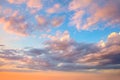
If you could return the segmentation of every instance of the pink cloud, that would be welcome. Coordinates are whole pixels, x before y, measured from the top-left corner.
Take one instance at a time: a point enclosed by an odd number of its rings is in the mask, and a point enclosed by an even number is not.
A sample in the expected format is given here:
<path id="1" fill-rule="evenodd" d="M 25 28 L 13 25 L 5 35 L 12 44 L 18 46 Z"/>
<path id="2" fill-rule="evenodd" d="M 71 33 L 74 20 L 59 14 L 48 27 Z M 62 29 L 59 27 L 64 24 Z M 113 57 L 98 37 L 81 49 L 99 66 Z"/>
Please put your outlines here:
<path id="1" fill-rule="evenodd" d="M 80 10 L 78 11 L 76 11 L 76 12 L 71 19 L 71 20 L 70 24 L 73 25 L 75 25 L 78 30 L 80 30 L 82 26 L 80 26 L 82 23 L 82 18 L 85 12 L 86 11 Z"/>
<path id="2" fill-rule="evenodd" d="M 3 27 L 6 32 L 16 34 L 22 36 L 27 36 L 28 35 L 27 32 L 28 26 L 26 22 L 25 23 L 25 19 L 24 16 L 18 14 L 18 12 L 14 12 L 11 17 L 7 17 L 7 18 L 4 17 L 0 18 L 1 24 L 2 24 L 5 26 Z"/>
<path id="3" fill-rule="evenodd" d="M 14 0 L 8 0 L 9 3 L 14 4 L 26 4 L 26 5 L 28 8 L 28 10 L 29 8 L 31 13 L 35 13 L 41 9 L 42 9 L 43 5 L 42 6 L 41 0 L 16 0 L 18 1 Z"/>
<path id="4" fill-rule="evenodd" d="M 63 24 L 65 18 L 63 17 L 55 17 L 57 18 L 53 18 L 51 22 L 52 25 L 56 27 L 61 26 L 59 25 Z"/>
<path id="5" fill-rule="evenodd" d="M 27 0 L 7 0 L 9 3 L 14 4 L 21 4 L 25 2 Z"/>
<path id="6" fill-rule="evenodd" d="M 64 20 L 64 19 L 63 15 L 62 17 L 54 17 L 50 19 L 48 16 L 37 15 L 36 18 L 36 20 L 38 24 L 37 28 L 40 29 L 44 30 L 44 29 L 49 31 L 51 27 L 58 27 L 63 24 Z"/>
<path id="7" fill-rule="evenodd" d="M 36 8 L 41 9 L 42 7 L 41 0 L 28 0 L 27 2 L 27 6 L 30 8 Z"/>
<path id="8" fill-rule="evenodd" d="M 47 23 L 47 19 L 43 16 L 36 16 L 36 19 L 39 25 L 46 25 Z"/>
<path id="9" fill-rule="evenodd" d="M 53 7 L 50 8 L 45 11 L 48 13 L 52 13 L 50 14 L 54 13 L 57 13 L 60 9 L 61 5 L 59 4 L 54 4 Z"/>
<path id="10" fill-rule="evenodd" d="M 81 8 L 83 8 L 89 5 L 92 1 L 93 0 L 72 0 L 69 5 L 69 9 L 72 10 L 77 10 Z"/>
<path id="11" fill-rule="evenodd" d="M 110 0 L 102 6 L 99 5 L 99 2 L 98 2 L 91 0 L 87 2 L 88 1 L 84 2 L 87 4 L 85 6 L 83 2 L 83 5 L 82 5 L 78 4 L 79 1 L 79 4 L 81 0 L 73 0 L 70 4 L 69 8 L 70 12 L 72 9 L 74 12 L 73 17 L 72 15 L 71 22 L 69 22 L 73 24 L 71 25 L 77 26 L 75 27 L 79 30 L 92 30 L 101 28 L 105 28 L 112 25 L 113 26 L 115 24 L 119 24 L 120 22 L 120 18 L 119 16 L 120 12 L 119 8 L 119 4 L 118 0 L 115 0 L 114 2 Z M 104 21 L 105 25 L 102 27 L 101 27 L 98 25 L 101 21 L 102 24 Z M 84 18 L 85 15 L 89 15 L 89 16 Z M 80 12 L 84 11 L 83 12 L 85 13 L 78 13 Z M 92 3 L 90 2 L 93 1 Z M 82 2 L 80 3 L 82 4 Z M 102 0 L 101 1 L 102 3 Z M 86 8 L 88 9 L 85 9 Z"/>

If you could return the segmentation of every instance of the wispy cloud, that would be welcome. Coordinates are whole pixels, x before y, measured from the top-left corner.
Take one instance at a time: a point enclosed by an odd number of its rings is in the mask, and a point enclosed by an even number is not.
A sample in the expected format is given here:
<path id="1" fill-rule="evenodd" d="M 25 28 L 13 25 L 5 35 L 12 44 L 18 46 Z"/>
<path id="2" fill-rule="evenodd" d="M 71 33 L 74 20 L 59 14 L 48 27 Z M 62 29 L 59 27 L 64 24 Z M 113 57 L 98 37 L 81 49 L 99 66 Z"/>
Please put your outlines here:
<path id="1" fill-rule="evenodd" d="M 105 2 L 102 0 L 99 2 L 98 2 L 94 0 L 90 0 L 86 1 L 82 0 L 73 0 L 69 5 L 69 9 L 70 11 L 74 11 L 74 15 L 72 16 L 71 21 L 72 25 L 75 25 L 78 30 L 91 30 L 105 28 L 110 26 L 111 27 L 115 24 L 119 24 L 120 21 L 119 16 L 120 11 L 119 10 L 119 2 L 120 1 L 116 0 L 114 2 L 111 0 L 110 0 L 106 2 Z M 101 24 L 99 23 L 104 23 L 106 24 L 102 26 L 102 27 L 97 24 Z M 100 4 L 100 3 L 104 3 L 105 4 Z"/>

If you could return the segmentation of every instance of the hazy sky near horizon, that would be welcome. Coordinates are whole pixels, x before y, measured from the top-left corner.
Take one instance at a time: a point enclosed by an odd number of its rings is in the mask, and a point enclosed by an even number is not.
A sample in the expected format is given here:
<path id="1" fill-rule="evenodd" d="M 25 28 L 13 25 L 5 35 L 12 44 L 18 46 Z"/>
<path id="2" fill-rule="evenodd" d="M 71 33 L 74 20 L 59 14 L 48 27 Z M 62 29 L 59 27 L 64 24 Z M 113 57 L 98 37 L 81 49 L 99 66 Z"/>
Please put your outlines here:
<path id="1" fill-rule="evenodd" d="M 120 72 L 120 0 L 0 0 L 0 80 L 2 75 L 8 75 L 12 76 L 11 74 L 15 75 L 15 73 L 18 73 L 18 77 L 23 76 L 22 72 L 26 72 L 28 75 L 34 72 L 38 72 L 33 74 L 33 75 L 37 77 L 35 74 L 38 74 L 40 71 L 40 75 L 44 74 L 48 75 L 53 74 L 52 79 L 56 74 L 53 75 L 54 71 L 62 76 L 59 77 L 63 78 L 63 74 L 67 72 L 67 76 L 69 73 L 70 75 L 75 74 L 73 78 L 68 77 L 65 79 L 73 80 L 75 76 L 81 75 L 95 77 L 92 79 L 100 78 L 96 80 L 106 80 L 107 76 L 111 78 L 108 80 L 114 80 L 115 76 L 117 80 L 118 80 Z M 83 79 L 88 80 L 88 78 L 77 77 L 75 80 Z M 2 76 L 2 80 L 6 80 L 6 78 Z M 47 74 L 47 71 L 50 72 L 50 74 Z M 35 80 L 32 77 L 31 80 Z M 59 80 L 58 78 L 54 80 Z M 13 80 L 15 79 L 10 78 Z"/>
<path id="2" fill-rule="evenodd" d="M 29 73 L 19 72 L 20 73 L 16 72 L 0 72 L 0 79 L 3 80 L 28 80 L 26 79 L 33 80 L 90 80 L 88 79 L 95 80 L 119 80 L 119 74 L 114 71 L 111 73 L 112 72 L 107 73 L 109 72 L 99 73 L 86 73 L 76 72 L 78 73 L 74 72 L 46 72 L 42 71 L 44 72 L 33 72 Z"/>

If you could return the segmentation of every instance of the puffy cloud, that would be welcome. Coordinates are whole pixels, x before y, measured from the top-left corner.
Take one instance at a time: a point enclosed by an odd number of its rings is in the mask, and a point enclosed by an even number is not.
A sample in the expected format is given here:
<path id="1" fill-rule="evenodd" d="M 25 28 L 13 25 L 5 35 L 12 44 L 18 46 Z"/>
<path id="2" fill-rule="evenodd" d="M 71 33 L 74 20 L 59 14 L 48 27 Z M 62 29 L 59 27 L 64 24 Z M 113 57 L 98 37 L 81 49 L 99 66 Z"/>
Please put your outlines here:
<path id="1" fill-rule="evenodd" d="M 111 33 L 108 37 L 106 41 L 101 41 L 97 43 L 79 43 L 73 40 L 70 36 L 69 32 L 67 31 L 62 32 L 58 31 L 57 33 L 56 31 L 56 35 L 46 35 L 45 39 L 46 38 L 50 38 L 45 41 L 44 44 L 44 48 L 31 48 L 18 50 L 14 49 L 8 49 L 6 48 L 0 49 L 0 60 L 7 60 L 9 64 L 13 65 L 13 62 L 16 68 L 22 69 L 24 68 L 37 71 L 42 70 L 50 70 L 69 71 L 86 71 L 92 69 L 120 69 L 120 61 L 119 63 L 120 57 L 120 38 L 120 34 L 115 32 Z M 1 64 L 1 66 L 4 65 L 4 66 L 7 64 Z"/>
<path id="2" fill-rule="evenodd" d="M 63 32 L 63 35 L 62 33 L 58 31 L 55 36 L 49 35 L 48 34 L 48 38 L 52 39 L 51 40 L 44 43 L 49 46 L 46 47 L 51 48 L 51 51 L 53 48 L 53 52 L 55 50 L 63 50 L 64 52 L 65 48 L 66 50 L 69 45 L 69 42 L 71 42 L 70 36 L 68 32 L 68 31 Z"/>
<path id="3" fill-rule="evenodd" d="M 29 25 L 28 26 L 27 22 L 25 22 L 25 20 L 24 16 L 18 14 L 18 11 L 15 12 L 11 15 L 13 16 L 7 17 L 1 17 L 0 19 L 2 25 L 3 23 L 4 27 L 3 27 L 5 31 L 9 33 L 13 33 L 21 36 L 27 36 L 28 34 L 27 29 L 28 31 Z"/>
<path id="4" fill-rule="evenodd" d="M 61 5 L 60 7 L 60 4 L 54 4 L 53 7 L 46 10 L 47 13 L 52 13 L 50 14 L 54 13 L 57 13 L 60 9 Z"/>
<path id="5" fill-rule="evenodd" d="M 53 17 L 50 21 L 50 19 L 51 18 L 40 15 L 37 15 L 36 18 L 36 20 L 38 24 L 37 28 L 41 30 L 46 30 L 47 29 L 48 30 L 52 27 L 57 27 L 63 24 L 64 20 L 64 19 L 63 15 L 62 17 Z"/>
<path id="6" fill-rule="evenodd" d="M 21 4 L 25 2 L 27 0 L 7 0 L 9 3 L 14 4 Z"/>
<path id="7" fill-rule="evenodd" d="M 71 39 L 68 31 L 65 31 L 62 33 L 58 31 L 55 36 L 49 35 L 45 36 L 51 39 L 50 40 L 45 42 L 46 47 L 44 48 L 47 48 L 51 54 L 55 54 L 53 55 L 57 57 L 57 60 L 61 60 L 67 62 L 73 62 L 78 58 L 81 56 L 91 52 L 97 52 L 99 50 L 96 46 L 95 44 L 80 43 L 75 42 L 73 39 Z"/>
<path id="8" fill-rule="evenodd" d="M 14 34 L 21 36 L 28 36 L 32 34 L 32 32 L 37 32 L 35 31 L 41 32 L 47 30 L 47 31 L 54 27 L 57 27 L 63 24 L 64 20 L 65 17 L 61 16 L 63 17 L 56 16 L 58 17 L 53 17 L 50 21 L 50 17 L 41 15 L 36 15 L 34 18 L 35 22 L 33 23 L 26 18 L 27 16 L 24 15 L 19 12 L 21 11 L 15 11 L 10 8 L 6 8 L 8 9 L 3 10 L 5 9 L 2 9 L 2 13 L 0 14 L 3 16 L 0 16 L 0 24 L 3 24 L 3 27 L 6 32 Z"/>
<path id="9" fill-rule="evenodd" d="M 26 6 L 30 9 L 32 13 L 34 13 L 40 10 L 41 8 L 42 10 L 42 6 L 43 6 L 41 2 L 41 0 L 16 0 L 18 1 L 14 0 L 7 0 L 9 3 L 14 4 L 26 4 Z"/>
<path id="10" fill-rule="evenodd" d="M 27 6 L 30 8 L 36 8 L 41 9 L 42 7 L 41 0 L 28 0 L 27 2 Z"/>
<path id="11" fill-rule="evenodd" d="M 105 47 L 101 46 L 103 47 L 100 49 L 100 51 L 94 53 L 90 53 L 86 55 L 82 58 L 81 58 L 77 61 L 85 63 L 92 65 L 108 65 L 108 64 L 112 65 L 115 64 L 113 65 L 120 64 L 119 62 L 120 58 L 120 37 L 119 39 L 120 35 L 119 33 L 112 32 L 114 33 L 111 33 L 108 37 L 107 41 L 103 43 L 106 44 L 103 46 Z M 102 42 L 101 45 L 104 45 L 103 44 Z"/>
<path id="12" fill-rule="evenodd" d="M 120 45 L 120 32 L 118 33 L 114 32 L 112 33 L 108 36 L 107 45 L 106 43 L 107 46 L 114 45 Z"/>
<path id="13" fill-rule="evenodd" d="M 46 20 L 48 19 L 43 16 L 36 16 L 36 19 L 38 23 L 38 25 L 42 26 L 46 26 L 50 23 L 47 22 L 50 22 Z"/>
<path id="14" fill-rule="evenodd" d="M 72 11 L 70 10 L 74 11 L 74 13 L 71 19 L 71 21 L 72 25 L 77 26 L 75 27 L 79 30 L 92 30 L 101 28 L 98 24 L 103 24 L 103 27 L 102 28 L 107 28 L 105 27 L 111 26 L 111 27 L 115 25 L 115 24 L 119 24 L 120 20 L 119 14 L 120 14 L 119 6 L 120 2 L 117 0 L 114 1 L 114 2 L 111 0 L 109 0 L 106 2 L 102 0 L 97 2 L 98 1 L 92 0 L 87 1 L 79 0 L 73 0 L 69 5 L 69 10 Z M 99 4 L 101 3 L 105 3 L 103 5 Z M 79 3 L 81 4 L 78 4 Z"/>
<path id="15" fill-rule="evenodd" d="M 63 24 L 65 17 L 55 17 L 57 18 L 53 18 L 53 20 L 51 22 L 52 25 L 56 27 L 57 27 Z"/>

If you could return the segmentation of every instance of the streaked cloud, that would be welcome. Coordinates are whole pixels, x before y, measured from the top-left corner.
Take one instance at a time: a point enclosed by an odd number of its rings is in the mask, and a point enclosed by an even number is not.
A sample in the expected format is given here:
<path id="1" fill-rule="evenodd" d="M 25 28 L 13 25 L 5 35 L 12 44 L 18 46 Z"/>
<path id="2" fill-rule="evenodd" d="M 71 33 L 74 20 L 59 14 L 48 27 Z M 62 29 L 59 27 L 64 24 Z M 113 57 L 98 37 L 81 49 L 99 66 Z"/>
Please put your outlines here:
<path id="1" fill-rule="evenodd" d="M 98 1 L 92 0 L 85 1 L 83 0 L 73 0 L 69 5 L 69 9 L 70 11 L 74 11 L 74 13 L 72 17 L 71 16 L 71 21 L 72 25 L 77 26 L 75 27 L 79 30 L 94 30 L 103 28 L 110 27 L 114 26 L 115 24 L 119 24 L 120 20 L 119 15 L 120 11 L 119 10 L 119 4 L 120 4 L 118 0 L 113 1 L 111 0 L 110 0 L 106 2 L 103 1 L 103 0 L 96 2 Z M 104 25 L 102 26 L 98 25 L 101 24 L 104 23 Z M 100 4 L 100 3 L 104 3 L 105 4 Z"/>
<path id="2" fill-rule="evenodd" d="M 72 10 L 76 10 L 81 9 L 87 7 L 88 7 L 88 4 L 89 6 L 92 1 L 93 0 L 86 0 L 88 1 L 82 0 L 72 0 L 69 5 L 69 9 Z"/>

